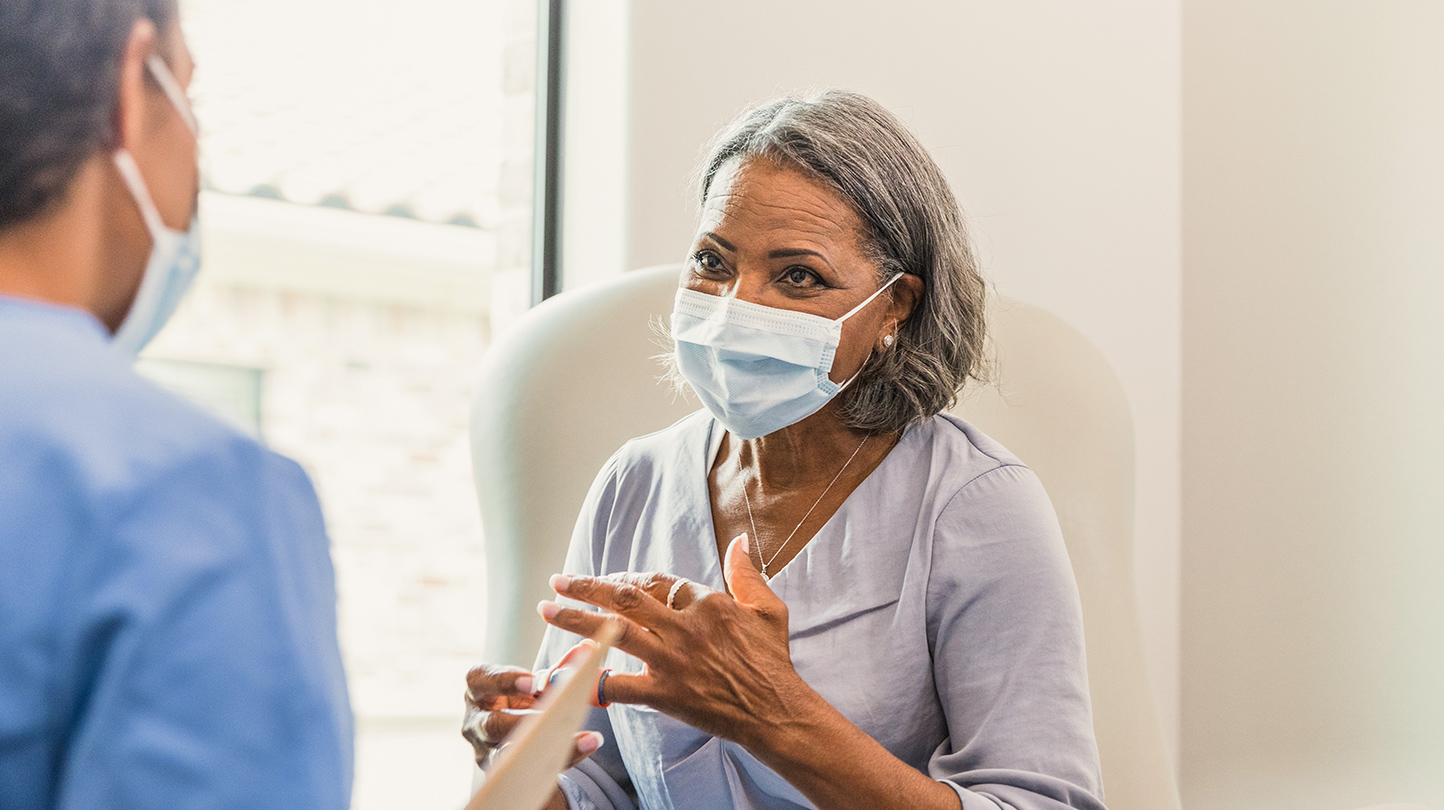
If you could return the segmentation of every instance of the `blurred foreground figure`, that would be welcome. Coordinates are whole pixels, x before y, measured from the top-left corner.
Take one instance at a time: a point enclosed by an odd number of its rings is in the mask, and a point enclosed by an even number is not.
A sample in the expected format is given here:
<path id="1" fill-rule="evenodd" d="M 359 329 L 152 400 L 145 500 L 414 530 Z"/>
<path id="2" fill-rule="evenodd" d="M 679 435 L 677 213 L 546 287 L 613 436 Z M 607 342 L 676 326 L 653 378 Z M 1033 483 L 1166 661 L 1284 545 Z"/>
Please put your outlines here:
<path id="1" fill-rule="evenodd" d="M 175 0 L 5 0 L 0 5 L 0 805 L 10 810 L 49 808 L 240 808 L 341 810 L 350 804 L 352 727 L 336 634 L 334 577 L 319 505 L 301 468 L 135 375 L 131 360 L 174 311 L 196 271 L 197 129 L 184 91 L 194 67 L 179 29 Z"/>

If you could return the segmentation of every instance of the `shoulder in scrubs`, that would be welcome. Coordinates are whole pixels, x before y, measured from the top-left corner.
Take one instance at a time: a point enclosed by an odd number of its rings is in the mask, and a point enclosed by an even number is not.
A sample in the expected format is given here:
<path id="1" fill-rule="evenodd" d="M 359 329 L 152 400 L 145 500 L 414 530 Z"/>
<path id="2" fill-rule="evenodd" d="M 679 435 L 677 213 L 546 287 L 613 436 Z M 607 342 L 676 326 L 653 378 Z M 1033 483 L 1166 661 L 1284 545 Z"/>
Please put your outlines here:
<path id="1" fill-rule="evenodd" d="M 309 480 L 299 466 L 137 376 L 92 315 L 76 310 L 0 296 L 0 804 L 7 808 L 243 808 L 341 810 L 350 804 L 352 724 L 336 635 L 334 576 L 319 505 Z"/>

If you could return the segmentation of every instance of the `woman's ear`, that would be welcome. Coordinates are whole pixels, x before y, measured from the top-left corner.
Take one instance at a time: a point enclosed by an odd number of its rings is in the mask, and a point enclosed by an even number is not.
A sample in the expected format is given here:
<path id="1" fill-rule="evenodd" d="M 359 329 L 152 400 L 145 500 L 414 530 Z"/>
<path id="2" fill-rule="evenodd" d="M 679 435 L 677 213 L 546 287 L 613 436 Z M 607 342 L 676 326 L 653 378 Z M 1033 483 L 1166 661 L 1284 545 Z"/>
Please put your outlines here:
<path id="1" fill-rule="evenodd" d="M 878 348 L 886 352 L 895 342 L 896 336 L 901 326 L 911 315 L 920 301 L 924 290 L 923 282 L 920 277 L 906 272 L 891 287 L 890 303 L 884 321 L 884 327 L 880 336 Z"/>

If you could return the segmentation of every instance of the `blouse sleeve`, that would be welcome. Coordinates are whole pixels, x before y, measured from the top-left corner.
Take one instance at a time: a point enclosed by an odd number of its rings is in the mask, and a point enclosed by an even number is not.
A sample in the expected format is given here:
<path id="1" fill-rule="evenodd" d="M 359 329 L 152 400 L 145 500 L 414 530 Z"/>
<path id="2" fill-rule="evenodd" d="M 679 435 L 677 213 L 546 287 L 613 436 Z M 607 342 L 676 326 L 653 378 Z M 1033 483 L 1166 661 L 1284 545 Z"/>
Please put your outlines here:
<path id="1" fill-rule="evenodd" d="M 591 708 L 582 729 L 600 732 L 604 739 L 602 747 L 586 759 L 560 776 L 559 784 L 571 810 L 636 810 L 636 800 L 606 709 Z M 606 540 L 606 529 L 610 521 L 617 483 L 617 460 L 615 456 L 603 468 L 591 488 L 581 510 L 569 547 L 563 574 L 596 575 Z M 580 636 L 547 626 L 535 666 L 536 670 L 550 668 L 572 647 L 581 641 Z M 582 603 L 565 600 L 572 607 L 591 608 Z"/>
<path id="2" fill-rule="evenodd" d="M 927 596 L 927 630 L 936 684 L 950 734 L 929 759 L 929 774 L 957 790 L 965 810 L 1103 810 L 1101 775 L 1092 724 L 1079 596 L 1056 516 L 1039 480 L 1026 466 L 1004 465 L 974 479 L 955 494 L 936 522 Z"/>

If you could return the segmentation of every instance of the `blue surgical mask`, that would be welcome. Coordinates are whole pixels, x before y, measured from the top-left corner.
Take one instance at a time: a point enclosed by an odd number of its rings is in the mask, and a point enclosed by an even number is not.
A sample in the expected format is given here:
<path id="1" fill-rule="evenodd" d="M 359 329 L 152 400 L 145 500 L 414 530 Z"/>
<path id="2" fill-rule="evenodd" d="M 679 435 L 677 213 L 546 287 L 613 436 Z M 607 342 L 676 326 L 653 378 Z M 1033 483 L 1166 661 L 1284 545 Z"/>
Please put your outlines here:
<path id="1" fill-rule="evenodd" d="M 124 320 L 114 336 L 113 345 L 133 359 L 161 329 L 175 312 L 198 272 L 200 264 L 198 216 L 193 218 L 186 232 L 173 231 L 164 224 L 135 161 L 129 152 L 123 149 L 115 152 L 114 161 L 141 214 L 152 239 L 151 252 L 137 293 Z M 163 62 L 153 54 L 146 65 L 194 135 L 198 133 L 196 123 L 181 88 Z"/>
<path id="2" fill-rule="evenodd" d="M 844 322 L 874 300 L 903 274 L 896 274 L 866 300 L 837 320 L 800 312 L 764 306 L 734 298 L 710 295 L 683 288 L 677 292 L 671 323 L 679 371 L 714 417 L 733 435 L 741 439 L 759 438 L 791 425 L 818 411 L 858 376 L 837 384 L 829 378 Z"/>

